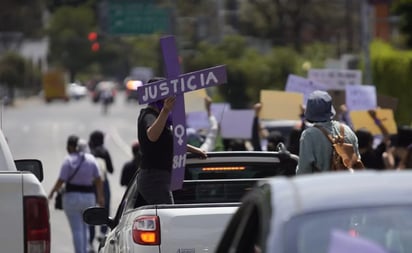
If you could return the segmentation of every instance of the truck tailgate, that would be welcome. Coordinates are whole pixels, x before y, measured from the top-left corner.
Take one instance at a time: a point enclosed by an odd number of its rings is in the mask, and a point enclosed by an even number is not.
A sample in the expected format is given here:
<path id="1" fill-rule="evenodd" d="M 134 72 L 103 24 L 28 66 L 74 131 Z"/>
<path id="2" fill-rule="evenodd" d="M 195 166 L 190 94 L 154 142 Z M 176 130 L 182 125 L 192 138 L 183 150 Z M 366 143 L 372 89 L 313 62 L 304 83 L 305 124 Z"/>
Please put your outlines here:
<path id="1" fill-rule="evenodd" d="M 1 252 L 24 252 L 24 243 L 23 218 L 23 184 L 22 175 L 19 173 L 10 173 L 6 172 L 4 173 L 0 173 L 0 200 L 2 204 L 0 204 L 0 227 L 4 230 L 0 234 L 0 238 Z"/>
<path id="2" fill-rule="evenodd" d="M 194 205 L 192 208 L 159 208 L 157 215 L 161 218 L 160 222 L 161 238 L 160 253 L 175 252 L 195 253 L 206 252 L 214 252 L 215 248 L 218 243 L 225 228 L 231 217 L 238 207 L 236 206 L 231 206 L 207 207 Z"/>

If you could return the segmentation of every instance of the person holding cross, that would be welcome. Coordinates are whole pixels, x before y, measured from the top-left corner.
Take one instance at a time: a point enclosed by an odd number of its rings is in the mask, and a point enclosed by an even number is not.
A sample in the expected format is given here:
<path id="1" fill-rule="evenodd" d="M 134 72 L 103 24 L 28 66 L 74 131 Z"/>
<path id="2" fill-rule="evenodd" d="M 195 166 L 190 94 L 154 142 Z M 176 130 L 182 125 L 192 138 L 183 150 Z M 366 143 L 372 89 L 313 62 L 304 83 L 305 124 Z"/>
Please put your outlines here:
<path id="1" fill-rule="evenodd" d="M 148 204 L 173 204 L 174 202 L 170 188 L 171 184 L 171 178 L 173 163 L 173 138 L 171 112 L 174 106 L 176 98 L 172 96 L 148 104 L 146 108 L 141 109 L 138 119 L 138 140 L 140 144 L 141 154 L 141 166 L 138 177 L 138 190 L 139 194 L 138 198 L 141 205 Z M 207 158 L 206 152 L 194 146 L 187 144 L 187 151 L 193 153 L 199 154 L 200 158 Z M 165 79 L 164 78 L 157 77 L 149 80 L 149 83 Z"/>

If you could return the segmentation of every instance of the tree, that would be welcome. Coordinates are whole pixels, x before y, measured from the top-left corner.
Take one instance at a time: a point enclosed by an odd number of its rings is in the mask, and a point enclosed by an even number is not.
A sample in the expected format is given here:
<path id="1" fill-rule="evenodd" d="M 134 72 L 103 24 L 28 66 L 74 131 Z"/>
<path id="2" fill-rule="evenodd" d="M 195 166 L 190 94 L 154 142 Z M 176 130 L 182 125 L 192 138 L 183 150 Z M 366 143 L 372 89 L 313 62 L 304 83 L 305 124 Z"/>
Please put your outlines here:
<path id="1" fill-rule="evenodd" d="M 331 42 L 336 43 L 344 37 L 346 26 L 349 31 L 346 36 L 352 36 L 351 20 L 358 14 L 354 11 L 348 19 L 346 8 L 353 9 L 351 4 L 353 0 L 336 0 L 332 1 L 318 0 L 246 0 L 241 2 L 240 9 L 238 30 L 244 35 L 253 36 L 270 41 L 272 45 L 293 45 L 296 50 L 301 52 L 305 43 L 314 41 Z M 354 38 L 346 38 L 351 43 Z"/>
<path id="2" fill-rule="evenodd" d="M 24 58 L 17 54 L 10 52 L 3 56 L 0 60 L 0 84 L 6 85 L 7 89 L 7 95 L 12 102 L 14 99 L 14 87 L 21 87 L 24 85 L 25 69 L 26 64 Z"/>
<path id="3" fill-rule="evenodd" d="M 43 0 L 1 0 L 0 17 L 0 32 L 21 32 L 24 37 L 37 38 L 43 35 L 43 21 L 42 17 L 44 8 L 44 4 Z"/>
<path id="4" fill-rule="evenodd" d="M 87 7 L 61 7 L 55 11 L 51 18 L 48 29 L 48 33 L 50 38 L 50 60 L 52 65 L 61 65 L 69 71 L 71 81 L 75 81 L 76 74 L 87 67 L 91 62 L 93 57 L 93 53 L 90 48 L 90 43 L 88 40 L 88 35 L 90 31 L 96 31 L 95 15 L 91 8 Z"/>
<path id="5" fill-rule="evenodd" d="M 401 19 L 400 24 L 400 29 L 405 36 L 406 38 L 406 44 L 410 49 L 412 46 L 412 0 L 400 0 L 396 2 L 395 2 L 392 8 L 394 14 L 399 15 Z"/>

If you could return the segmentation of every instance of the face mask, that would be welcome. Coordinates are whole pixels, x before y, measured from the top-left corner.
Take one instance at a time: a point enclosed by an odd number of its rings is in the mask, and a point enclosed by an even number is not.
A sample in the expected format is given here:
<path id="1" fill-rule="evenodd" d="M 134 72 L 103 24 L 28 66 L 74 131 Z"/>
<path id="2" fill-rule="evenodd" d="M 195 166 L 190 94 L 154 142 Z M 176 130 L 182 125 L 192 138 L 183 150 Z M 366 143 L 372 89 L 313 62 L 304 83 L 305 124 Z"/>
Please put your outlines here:
<path id="1" fill-rule="evenodd" d="M 164 101 L 163 100 L 159 100 L 157 101 L 156 101 L 152 103 L 150 103 L 150 105 L 156 108 L 160 111 L 161 111 L 164 105 Z M 170 113 L 169 112 L 168 117 L 166 122 L 166 126 L 171 126 L 172 124 L 172 114 Z"/>

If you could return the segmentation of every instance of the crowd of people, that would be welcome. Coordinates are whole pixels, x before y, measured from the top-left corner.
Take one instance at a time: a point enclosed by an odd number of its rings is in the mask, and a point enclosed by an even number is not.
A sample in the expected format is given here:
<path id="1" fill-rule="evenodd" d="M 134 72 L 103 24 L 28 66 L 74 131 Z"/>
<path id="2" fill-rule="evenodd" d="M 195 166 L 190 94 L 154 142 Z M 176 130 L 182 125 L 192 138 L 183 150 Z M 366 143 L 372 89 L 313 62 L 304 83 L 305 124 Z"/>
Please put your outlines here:
<path id="1" fill-rule="evenodd" d="M 209 124 L 208 129 L 198 130 L 187 128 L 187 151 L 198 154 L 200 158 L 207 159 L 207 152 L 218 150 L 231 150 L 278 151 L 281 146 L 291 153 L 299 157 L 296 174 L 330 171 L 333 147 L 328 137 L 341 136 L 345 143 L 351 144 L 355 155 L 366 169 L 382 170 L 389 169 L 412 169 L 412 128 L 399 126 L 397 135 L 391 135 L 377 115 L 375 110 L 370 110 L 369 115 L 382 134 L 375 136 L 367 129 L 353 129 L 348 112 L 345 105 L 340 106 L 338 113 L 334 109 L 331 96 L 326 91 L 316 91 L 309 95 L 306 105 L 301 105 L 300 123 L 292 128 L 288 137 L 278 131 L 271 131 L 262 125 L 260 115 L 263 103 L 256 103 L 253 107 L 255 113 L 252 125 L 252 136 L 251 140 L 239 139 L 224 139 L 219 136 L 219 124 L 211 109 L 212 99 L 206 96 L 204 102 Z M 49 194 L 49 200 L 64 186 L 66 190 L 63 199 L 63 209 L 69 221 L 76 253 L 89 253 L 95 239 L 99 240 L 107 231 L 108 227 L 100 226 L 96 238 L 96 228 L 85 224 L 82 219 L 82 213 L 85 208 L 97 205 L 104 207 L 109 211 L 111 199 L 110 183 L 107 175 L 114 172 L 111 156 L 104 144 L 105 134 L 99 130 L 94 130 L 87 141 L 75 135 L 68 136 L 66 149 L 68 154 L 63 160 L 58 178 Z M 137 139 L 132 142 L 131 147 L 132 158 L 123 164 L 119 185 L 127 187 L 132 179 L 137 177 L 138 187 L 138 201 L 140 205 L 151 204 L 174 204 L 173 196 L 170 189 L 173 158 L 173 138 L 171 113 L 175 103 L 175 97 L 169 97 L 149 104 L 140 110 L 137 122 Z M 154 79 L 148 82 L 156 81 L 162 79 Z"/>

